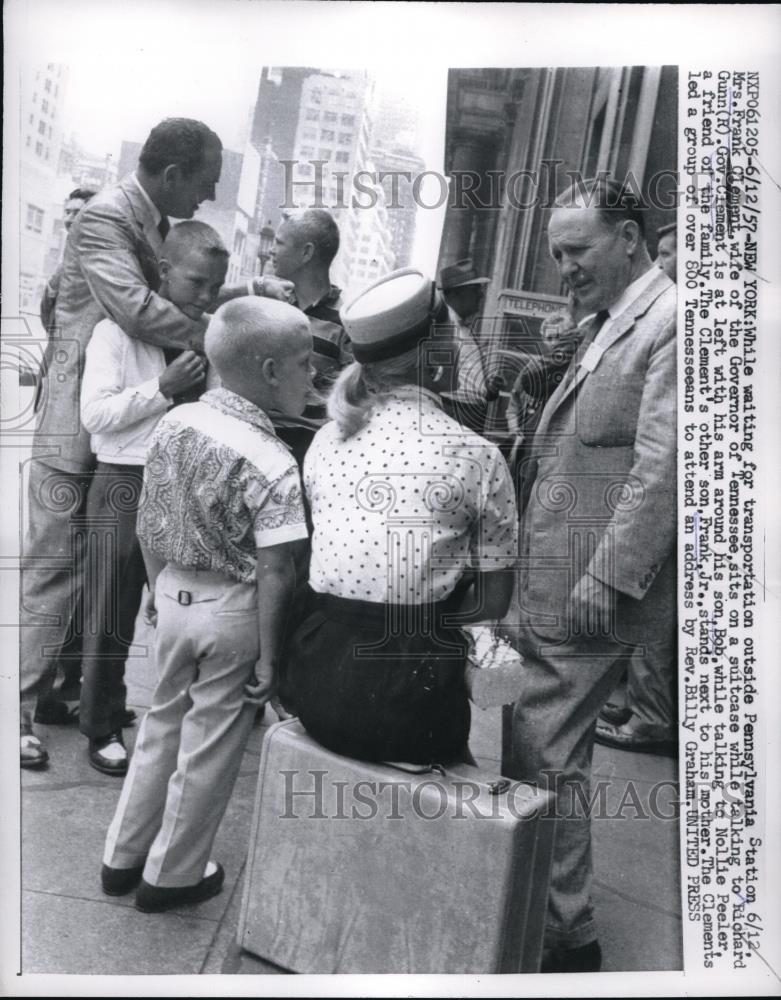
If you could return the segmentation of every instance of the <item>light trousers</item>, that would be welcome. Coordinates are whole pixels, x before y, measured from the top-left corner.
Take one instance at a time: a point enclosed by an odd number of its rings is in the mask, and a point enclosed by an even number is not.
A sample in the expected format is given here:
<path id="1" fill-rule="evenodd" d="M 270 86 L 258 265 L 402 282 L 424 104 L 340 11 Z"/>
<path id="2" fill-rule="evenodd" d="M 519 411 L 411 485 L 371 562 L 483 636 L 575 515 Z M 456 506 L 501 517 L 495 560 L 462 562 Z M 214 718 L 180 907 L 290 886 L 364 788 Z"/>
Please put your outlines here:
<path id="1" fill-rule="evenodd" d="M 592 870 L 590 800 L 594 732 L 598 713 L 615 685 L 625 662 L 625 652 L 595 649 L 588 654 L 576 646 L 546 647 L 541 639 L 521 631 L 518 646 L 524 658 L 525 681 L 522 694 L 514 706 L 512 722 L 512 765 L 509 777 L 534 783 L 555 793 L 557 821 L 544 945 L 550 948 L 576 948 L 597 939 L 591 896 Z"/>
<path id="2" fill-rule="evenodd" d="M 196 884 L 202 879 L 217 830 L 227 807 L 257 708 L 245 701 L 244 685 L 251 680 L 259 652 L 256 586 L 234 582 L 218 573 L 186 570 L 168 564 L 160 574 L 156 586 L 157 621 L 155 646 L 159 677 L 148 713 L 142 722 L 117 809 L 107 835 L 103 862 L 118 869 L 144 866 L 143 879 L 154 886 L 177 888 Z"/>

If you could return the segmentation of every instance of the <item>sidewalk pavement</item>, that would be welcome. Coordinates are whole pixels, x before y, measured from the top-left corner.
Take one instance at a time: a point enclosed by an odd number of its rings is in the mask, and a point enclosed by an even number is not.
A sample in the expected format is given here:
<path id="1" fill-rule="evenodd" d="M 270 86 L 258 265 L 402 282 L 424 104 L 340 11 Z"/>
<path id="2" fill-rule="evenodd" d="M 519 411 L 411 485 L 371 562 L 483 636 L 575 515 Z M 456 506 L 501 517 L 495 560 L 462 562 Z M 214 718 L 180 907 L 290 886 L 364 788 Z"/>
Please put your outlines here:
<path id="1" fill-rule="evenodd" d="M 73 727 L 37 727 L 52 756 L 47 770 L 22 772 L 22 973 L 132 975 L 187 974 L 283 975 L 283 971 L 239 949 L 236 939 L 261 742 L 274 713 L 268 708 L 265 719 L 252 732 L 232 798 L 212 853 L 225 867 L 226 879 L 222 894 L 202 904 L 160 914 L 143 914 L 133 907 L 133 894 L 115 899 L 102 894 L 99 876 L 104 838 L 121 789 L 122 780 L 97 773 L 86 761 L 86 739 Z M 671 816 L 676 798 L 677 761 L 596 747 L 594 779 L 604 779 L 608 818 L 593 820 L 594 842 L 595 904 L 606 971 L 675 970 L 682 968 L 678 822 L 647 815 L 649 799 L 657 799 L 657 812 Z M 128 704 L 139 712 L 148 707 L 155 680 L 154 665 L 145 651 L 150 645 L 150 632 L 139 620 L 134 657 L 127 662 Z M 498 771 L 501 757 L 501 710 L 473 708 L 471 750 L 482 765 Z M 136 729 L 127 729 L 124 734 L 131 752 Z"/>

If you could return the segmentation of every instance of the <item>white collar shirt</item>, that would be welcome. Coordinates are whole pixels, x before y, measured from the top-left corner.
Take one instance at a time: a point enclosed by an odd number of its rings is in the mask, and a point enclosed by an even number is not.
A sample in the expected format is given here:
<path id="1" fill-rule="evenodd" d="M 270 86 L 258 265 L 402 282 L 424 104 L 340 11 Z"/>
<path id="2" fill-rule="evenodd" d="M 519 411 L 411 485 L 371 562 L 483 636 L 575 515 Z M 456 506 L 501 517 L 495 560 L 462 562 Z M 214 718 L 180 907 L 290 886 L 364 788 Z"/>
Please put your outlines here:
<path id="1" fill-rule="evenodd" d="M 480 571 L 507 569 L 515 564 L 517 552 L 517 515 L 514 490 L 505 461 L 495 446 L 461 426 L 443 412 L 435 395 L 409 385 L 396 389 L 376 405 L 366 426 L 345 441 L 334 421 L 319 429 L 306 456 L 303 474 L 314 526 L 309 583 L 315 591 L 348 599 L 389 604 L 422 604 L 445 599 L 468 568 Z"/>

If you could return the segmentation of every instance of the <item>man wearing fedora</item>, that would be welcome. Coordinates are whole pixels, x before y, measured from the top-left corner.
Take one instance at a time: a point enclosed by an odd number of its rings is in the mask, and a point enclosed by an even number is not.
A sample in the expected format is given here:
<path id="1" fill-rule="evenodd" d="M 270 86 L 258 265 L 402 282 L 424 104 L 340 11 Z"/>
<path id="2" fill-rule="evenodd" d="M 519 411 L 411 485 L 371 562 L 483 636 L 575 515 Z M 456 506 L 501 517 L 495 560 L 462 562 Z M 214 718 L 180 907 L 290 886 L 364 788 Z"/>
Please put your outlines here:
<path id="1" fill-rule="evenodd" d="M 458 378 L 458 390 L 470 401 L 484 401 L 486 396 L 486 381 L 484 363 L 475 328 L 484 300 L 489 278 L 479 276 L 471 258 L 465 258 L 442 268 L 439 274 L 439 285 L 446 303 L 457 322 L 459 347 Z"/>

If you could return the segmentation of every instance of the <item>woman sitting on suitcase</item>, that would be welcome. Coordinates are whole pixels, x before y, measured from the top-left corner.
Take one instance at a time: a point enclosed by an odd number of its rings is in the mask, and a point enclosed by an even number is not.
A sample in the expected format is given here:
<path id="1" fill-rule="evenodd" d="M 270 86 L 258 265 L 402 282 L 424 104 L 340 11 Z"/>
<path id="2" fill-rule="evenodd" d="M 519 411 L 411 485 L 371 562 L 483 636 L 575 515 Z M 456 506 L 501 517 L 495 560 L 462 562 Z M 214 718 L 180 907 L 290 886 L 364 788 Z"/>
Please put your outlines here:
<path id="1" fill-rule="evenodd" d="M 465 684 L 466 642 L 460 625 L 502 617 L 509 607 L 517 545 L 517 518 L 513 487 L 505 461 L 494 446 L 444 414 L 437 394 L 453 386 L 458 352 L 445 306 L 432 281 L 412 268 L 391 273 L 362 292 L 340 314 L 353 343 L 355 362 L 340 374 L 327 405 L 332 421 L 318 431 L 305 459 L 304 479 L 314 525 L 309 579 L 314 609 L 296 630 L 289 647 L 288 680 L 300 721 L 314 738 L 337 753 L 368 760 L 444 762 L 467 758 L 470 712 Z"/>

